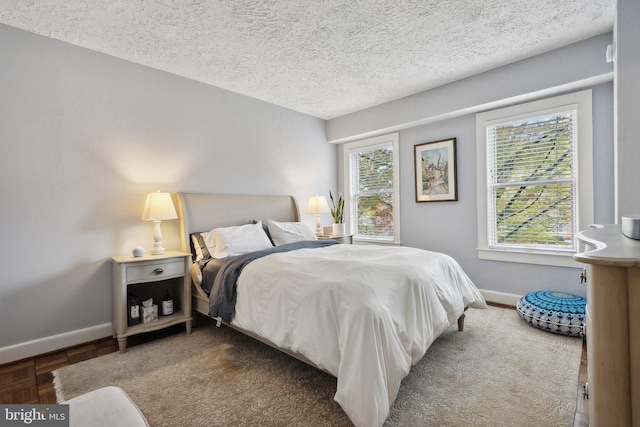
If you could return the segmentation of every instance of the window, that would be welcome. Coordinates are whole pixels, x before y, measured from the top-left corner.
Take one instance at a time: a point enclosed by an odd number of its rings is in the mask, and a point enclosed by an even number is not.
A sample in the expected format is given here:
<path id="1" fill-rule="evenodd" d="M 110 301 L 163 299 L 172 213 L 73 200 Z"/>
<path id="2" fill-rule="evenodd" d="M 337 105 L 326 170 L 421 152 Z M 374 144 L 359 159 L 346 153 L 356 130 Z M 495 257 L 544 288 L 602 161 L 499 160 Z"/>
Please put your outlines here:
<path id="1" fill-rule="evenodd" d="M 400 236 L 399 219 L 399 200 L 398 133 L 345 144 L 344 148 L 345 186 L 345 196 L 348 227 L 355 240 L 380 242 L 399 243 Z"/>
<path id="2" fill-rule="evenodd" d="M 591 100 L 591 90 L 478 114 L 476 119 L 478 162 L 478 205 L 479 257 L 484 259 L 557 265 L 573 265 L 572 255 L 577 252 L 576 232 L 590 224 L 593 218 Z"/>

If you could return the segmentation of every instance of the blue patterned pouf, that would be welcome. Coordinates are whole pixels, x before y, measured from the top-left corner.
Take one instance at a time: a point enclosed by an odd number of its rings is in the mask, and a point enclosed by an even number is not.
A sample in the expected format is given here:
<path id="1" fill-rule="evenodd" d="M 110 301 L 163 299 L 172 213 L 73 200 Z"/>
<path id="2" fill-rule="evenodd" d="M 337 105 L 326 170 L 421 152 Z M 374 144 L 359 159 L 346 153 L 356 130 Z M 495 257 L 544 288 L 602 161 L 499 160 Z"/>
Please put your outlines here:
<path id="1" fill-rule="evenodd" d="M 585 319 L 586 298 L 567 293 L 554 291 L 536 291 L 524 295 L 518 302 L 516 307 L 520 317 L 530 325 L 543 330 L 558 334 L 573 336 L 581 336 Z"/>

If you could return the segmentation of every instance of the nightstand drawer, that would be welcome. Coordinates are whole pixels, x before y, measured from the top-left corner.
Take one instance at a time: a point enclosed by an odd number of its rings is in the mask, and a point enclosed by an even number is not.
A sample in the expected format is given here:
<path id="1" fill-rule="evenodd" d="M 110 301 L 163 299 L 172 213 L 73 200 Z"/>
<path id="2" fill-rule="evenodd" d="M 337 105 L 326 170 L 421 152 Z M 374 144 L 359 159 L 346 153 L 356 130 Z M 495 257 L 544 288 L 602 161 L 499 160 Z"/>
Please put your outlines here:
<path id="1" fill-rule="evenodd" d="M 144 265 L 126 266 L 126 279 L 127 283 L 142 281 L 159 280 L 179 276 L 183 276 L 185 273 L 183 260 L 162 263 L 152 263 Z"/>

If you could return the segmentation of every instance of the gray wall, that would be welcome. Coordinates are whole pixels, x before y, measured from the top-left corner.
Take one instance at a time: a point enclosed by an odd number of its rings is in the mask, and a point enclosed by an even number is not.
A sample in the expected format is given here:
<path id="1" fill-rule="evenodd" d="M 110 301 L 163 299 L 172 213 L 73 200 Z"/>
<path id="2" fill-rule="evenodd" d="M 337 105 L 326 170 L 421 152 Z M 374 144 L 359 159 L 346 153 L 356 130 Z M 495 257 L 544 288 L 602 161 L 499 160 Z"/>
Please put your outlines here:
<path id="1" fill-rule="evenodd" d="M 476 166 L 475 115 L 466 115 L 461 117 L 412 128 L 400 132 L 401 196 L 402 244 L 442 252 L 453 256 L 461 265 L 479 288 L 519 295 L 535 290 L 547 289 L 560 290 L 586 296 L 586 287 L 580 284 L 579 269 L 479 260 L 477 255 L 476 184 Z M 457 156 L 458 202 L 416 203 L 413 179 L 413 145 L 450 138 L 457 137 Z M 595 199 L 595 222 L 613 223 L 613 171 L 612 112 L 613 98 L 612 83 L 598 85 L 593 88 L 594 122 L 594 157 L 596 165 L 594 173 Z"/>
<path id="2" fill-rule="evenodd" d="M 617 198 L 616 202 L 618 219 L 621 215 L 640 215 L 640 195 L 637 187 L 640 182 L 640 128 L 640 42 L 640 2 L 636 0 L 618 0 L 614 30 L 614 38 L 617 51 L 615 65 L 615 89 L 616 133 L 615 137 L 616 145 L 617 175 L 616 189 Z"/>
<path id="3" fill-rule="evenodd" d="M 456 258 L 477 286 L 482 289 L 517 295 L 540 289 L 555 289 L 586 296 L 586 289 L 579 281 L 579 269 L 481 260 L 477 258 L 476 175 L 475 113 L 503 106 L 586 88 L 593 88 L 593 129 L 595 222 L 610 223 L 615 221 L 614 204 L 613 84 L 613 66 L 605 61 L 606 45 L 612 42 L 612 34 L 606 34 L 438 88 L 332 120 L 327 123 L 329 139 L 334 142 L 342 142 L 391 131 L 400 131 L 401 240 L 404 245 L 447 253 Z M 413 168 L 413 145 L 445 138 L 457 137 L 457 156 L 458 202 L 415 203 Z M 339 183 L 344 181 L 340 172 Z"/>
<path id="4" fill-rule="evenodd" d="M 306 214 L 306 200 L 310 196 L 336 187 L 336 146 L 327 144 L 325 121 L 230 92 L 2 25 L 0 29 L 0 274 L 0 348 L 111 322 L 111 282 L 110 255 L 129 253 L 136 245 L 151 249 L 153 224 L 140 220 L 146 194 L 153 190 L 258 194 L 292 194 L 298 198 L 305 222 L 314 227 L 315 217 Z M 164 247 L 179 250 L 178 221 L 165 221 L 162 225 Z"/>
<path id="5" fill-rule="evenodd" d="M 333 119 L 327 122 L 327 133 L 329 142 L 340 143 L 459 116 L 493 109 L 526 101 L 532 98 L 542 98 L 561 90 L 568 90 L 613 80 L 613 64 L 605 62 L 605 53 L 607 45 L 612 43 L 612 34 L 608 33 L 483 73 L 391 102 Z"/>

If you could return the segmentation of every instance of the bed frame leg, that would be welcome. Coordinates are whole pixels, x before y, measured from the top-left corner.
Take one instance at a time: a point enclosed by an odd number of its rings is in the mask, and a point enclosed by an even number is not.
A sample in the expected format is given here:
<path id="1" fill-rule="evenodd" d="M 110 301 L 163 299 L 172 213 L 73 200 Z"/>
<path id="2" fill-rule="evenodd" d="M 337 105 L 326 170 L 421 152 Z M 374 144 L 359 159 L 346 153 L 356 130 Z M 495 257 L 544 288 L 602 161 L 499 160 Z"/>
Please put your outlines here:
<path id="1" fill-rule="evenodd" d="M 463 332 L 464 328 L 464 324 L 465 314 L 463 313 L 458 319 L 458 330 L 459 332 Z"/>

